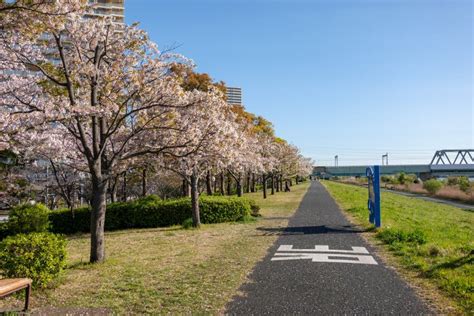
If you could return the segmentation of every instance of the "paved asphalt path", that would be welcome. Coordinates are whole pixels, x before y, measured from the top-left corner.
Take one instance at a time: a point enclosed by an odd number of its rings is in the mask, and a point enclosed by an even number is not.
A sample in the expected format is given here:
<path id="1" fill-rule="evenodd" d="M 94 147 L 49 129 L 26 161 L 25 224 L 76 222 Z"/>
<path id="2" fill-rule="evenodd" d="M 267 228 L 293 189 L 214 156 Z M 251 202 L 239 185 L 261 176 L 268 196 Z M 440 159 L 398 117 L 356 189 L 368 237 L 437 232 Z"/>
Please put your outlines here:
<path id="1" fill-rule="evenodd" d="M 264 260 L 257 264 L 250 277 L 251 282 L 243 285 L 240 289 L 245 295 L 235 297 L 226 307 L 226 314 L 247 315 L 274 315 L 301 314 L 324 315 L 369 315 L 380 314 L 415 315 L 434 313 L 416 296 L 413 290 L 390 269 L 381 262 L 375 253 L 374 249 L 359 236 L 360 230 L 350 224 L 329 194 L 319 182 L 313 182 L 294 216 L 286 229 L 259 228 L 265 233 L 281 235 L 272 247 Z M 314 249 L 316 245 L 329 246 L 329 250 L 352 250 L 352 247 L 365 247 L 369 253 L 363 256 L 372 256 L 378 264 L 354 264 L 354 259 L 332 256 L 328 259 L 348 260 L 350 262 L 314 262 L 310 259 L 277 261 L 272 261 L 280 245 L 293 245 L 293 249 Z M 311 252 L 307 250 L 303 253 Z"/>

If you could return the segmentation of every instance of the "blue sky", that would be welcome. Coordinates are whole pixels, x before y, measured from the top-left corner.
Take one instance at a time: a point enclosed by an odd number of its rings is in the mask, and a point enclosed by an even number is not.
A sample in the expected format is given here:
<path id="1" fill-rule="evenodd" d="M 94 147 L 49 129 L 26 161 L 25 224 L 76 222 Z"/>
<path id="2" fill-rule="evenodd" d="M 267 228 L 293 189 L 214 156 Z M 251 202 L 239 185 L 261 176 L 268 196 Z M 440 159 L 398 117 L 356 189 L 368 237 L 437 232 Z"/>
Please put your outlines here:
<path id="1" fill-rule="evenodd" d="M 299 147 L 306 156 L 310 156 L 320 165 L 332 165 L 335 154 L 339 155 L 339 165 L 380 163 L 382 154 L 389 152 L 390 163 L 428 163 L 436 149 L 461 148 L 474 148 L 473 77 L 473 5 L 471 1 L 403 0 L 239 0 L 126 0 L 126 21 L 130 23 L 138 21 L 162 49 L 179 45 L 176 51 L 194 60 L 200 72 L 208 72 L 215 80 L 223 80 L 230 86 L 242 87 L 245 106 L 250 111 L 265 117 L 273 122 L 278 135 Z"/>

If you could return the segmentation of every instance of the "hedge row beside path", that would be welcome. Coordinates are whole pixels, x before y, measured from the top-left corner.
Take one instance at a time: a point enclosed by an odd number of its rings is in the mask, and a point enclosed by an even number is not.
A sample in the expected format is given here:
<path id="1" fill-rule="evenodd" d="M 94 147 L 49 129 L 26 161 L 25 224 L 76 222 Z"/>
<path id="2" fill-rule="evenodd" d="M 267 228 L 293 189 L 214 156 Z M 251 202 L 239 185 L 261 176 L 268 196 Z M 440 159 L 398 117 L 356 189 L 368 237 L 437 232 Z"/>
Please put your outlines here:
<path id="1" fill-rule="evenodd" d="M 191 202 L 190 198 L 186 198 L 170 200 L 164 200 L 151 196 L 131 202 L 124 202 L 112 203 L 107 206 L 105 225 L 105 230 L 109 231 L 134 228 L 148 228 L 163 227 L 182 224 L 184 220 L 188 219 L 192 216 L 191 209 Z M 202 224 L 217 223 L 237 221 L 250 214 L 252 201 L 245 198 L 212 196 L 204 196 L 200 198 L 200 212 Z M 51 224 L 50 230 L 55 233 L 70 234 L 90 231 L 90 207 L 85 207 L 74 210 L 73 214 L 70 210 L 60 210 L 51 212 L 49 216 Z"/>

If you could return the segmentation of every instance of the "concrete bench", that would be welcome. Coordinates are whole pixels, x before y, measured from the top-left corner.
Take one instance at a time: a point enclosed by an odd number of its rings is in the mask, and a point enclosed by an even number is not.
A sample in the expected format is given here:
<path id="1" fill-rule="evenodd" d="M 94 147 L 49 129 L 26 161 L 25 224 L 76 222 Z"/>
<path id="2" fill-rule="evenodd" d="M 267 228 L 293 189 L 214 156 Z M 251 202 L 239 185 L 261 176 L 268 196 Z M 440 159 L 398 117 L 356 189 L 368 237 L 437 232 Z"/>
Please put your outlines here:
<path id="1" fill-rule="evenodd" d="M 4 297 L 8 295 L 12 294 L 25 288 L 25 300 L 24 311 L 28 311 L 30 296 L 32 280 L 27 278 L 17 278 L 13 279 L 0 279 L 0 297 Z"/>

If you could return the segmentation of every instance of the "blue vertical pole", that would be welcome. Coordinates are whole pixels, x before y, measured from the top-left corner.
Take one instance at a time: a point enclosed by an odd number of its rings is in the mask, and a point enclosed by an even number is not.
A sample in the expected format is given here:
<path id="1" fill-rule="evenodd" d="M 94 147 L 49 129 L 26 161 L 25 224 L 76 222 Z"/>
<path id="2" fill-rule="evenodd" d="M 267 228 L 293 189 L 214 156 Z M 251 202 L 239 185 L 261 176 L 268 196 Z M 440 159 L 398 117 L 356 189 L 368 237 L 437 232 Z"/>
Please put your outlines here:
<path id="1" fill-rule="evenodd" d="M 374 178 L 373 180 L 374 184 L 375 208 L 374 213 L 375 225 L 377 228 L 381 227 L 381 209 L 380 188 L 380 166 L 374 166 Z"/>

